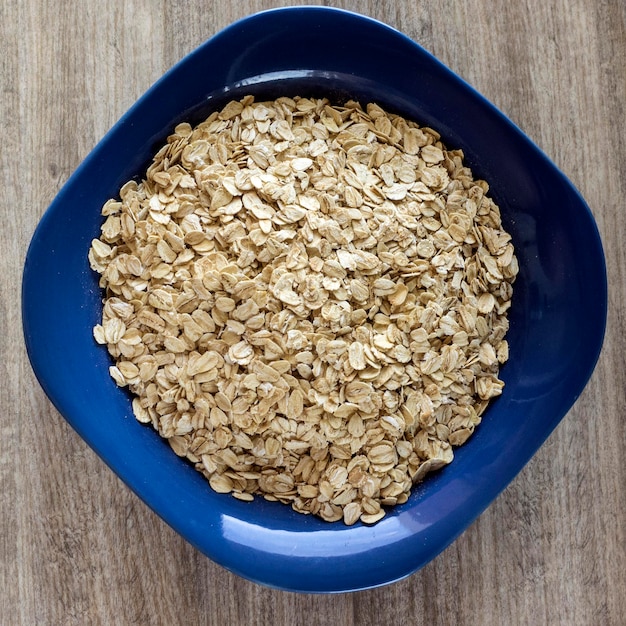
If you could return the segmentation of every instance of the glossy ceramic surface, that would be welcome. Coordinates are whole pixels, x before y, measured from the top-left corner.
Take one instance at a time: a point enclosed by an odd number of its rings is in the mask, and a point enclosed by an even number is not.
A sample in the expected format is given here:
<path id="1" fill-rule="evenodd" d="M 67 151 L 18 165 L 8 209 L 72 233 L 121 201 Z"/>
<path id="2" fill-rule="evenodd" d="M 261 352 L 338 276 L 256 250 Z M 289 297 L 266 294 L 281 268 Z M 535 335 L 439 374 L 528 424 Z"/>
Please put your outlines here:
<path id="1" fill-rule="evenodd" d="M 23 325 L 28 352 L 38 380 L 60 413 L 136 494 L 200 551 L 235 573 L 270 586 L 305 592 L 335 592 L 362 589 L 395 581 L 421 568 L 452 542 L 519 472 L 577 399 L 593 370 L 601 348 L 606 318 L 607 288 L 602 247 L 592 215 L 577 191 L 533 143 L 481 96 L 410 39 L 377 21 L 335 9 L 311 7 L 273 10 L 247 17 L 214 36 L 171 70 L 130 109 L 75 172 L 44 215 L 32 239 L 23 275 Z M 520 266 L 510 317 L 510 360 L 502 370 L 506 393 L 490 406 L 479 429 L 466 445 L 457 450 L 454 462 L 416 487 L 409 500 L 374 526 L 331 524 L 293 512 L 289 507 L 260 500 L 248 504 L 213 492 L 191 465 L 176 457 L 154 431 L 133 419 L 129 397 L 108 378 L 109 355 L 93 341 L 91 327 L 99 321 L 102 294 L 86 260 L 90 241 L 99 234 L 101 205 L 130 177 L 141 176 L 151 156 L 178 120 L 198 121 L 213 108 L 250 91 L 260 97 L 285 95 L 328 95 L 337 101 L 347 97 L 370 100 L 437 129 L 449 147 L 462 147 L 475 174 L 488 180 L 506 227 L 512 234 Z"/>

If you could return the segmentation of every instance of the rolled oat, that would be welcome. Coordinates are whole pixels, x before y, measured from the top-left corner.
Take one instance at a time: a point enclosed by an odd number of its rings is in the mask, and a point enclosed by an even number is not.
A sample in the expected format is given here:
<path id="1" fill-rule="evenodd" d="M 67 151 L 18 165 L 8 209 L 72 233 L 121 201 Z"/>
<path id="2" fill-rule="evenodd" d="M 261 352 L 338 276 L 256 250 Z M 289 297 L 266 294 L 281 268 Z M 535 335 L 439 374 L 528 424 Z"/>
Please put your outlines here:
<path id="1" fill-rule="evenodd" d="M 489 401 L 503 392 L 498 367 L 508 359 L 507 316 L 518 266 L 511 241 L 484 181 L 474 180 L 460 150 L 447 150 L 438 133 L 369 103 L 364 111 L 356 101 L 334 107 L 325 99 L 285 98 L 259 103 L 249 96 L 225 106 L 196 127 L 180 123 L 151 163 L 142 182 L 128 182 L 104 207 L 101 237 L 93 241 L 88 257 L 106 292 L 101 323 L 93 329 L 96 342 L 106 345 L 115 362 L 109 371 L 117 384 L 132 390 L 134 415 L 141 423 L 151 423 L 177 454 L 194 464 L 215 491 L 249 501 L 255 493 L 331 521 L 375 523 L 384 516 L 386 507 L 406 502 L 413 484 L 453 459 L 453 447 L 464 443 L 476 428 Z"/>

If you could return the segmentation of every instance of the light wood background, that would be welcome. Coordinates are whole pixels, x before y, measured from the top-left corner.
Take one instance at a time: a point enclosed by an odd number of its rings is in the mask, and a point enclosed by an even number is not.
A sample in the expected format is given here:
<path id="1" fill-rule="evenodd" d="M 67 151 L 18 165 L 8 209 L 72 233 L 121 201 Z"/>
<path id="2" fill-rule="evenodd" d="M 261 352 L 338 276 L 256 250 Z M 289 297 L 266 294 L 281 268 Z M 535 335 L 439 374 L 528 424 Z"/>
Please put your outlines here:
<path id="1" fill-rule="evenodd" d="M 0 4 L 0 178 L 0 408 L 0 625 L 69 624 L 362 625 L 511 624 L 626 625 L 626 343 L 626 296 L 624 240 L 626 233 L 626 4 L 623 0 L 441 0 L 325 2 L 371 15 L 404 31 L 472 84 L 527 132 L 571 179 L 589 203 L 599 224 L 607 255 L 610 290 L 610 313 L 605 347 L 594 376 L 577 404 L 518 478 L 460 539 L 421 571 L 399 583 L 372 591 L 332 596 L 299 595 L 266 589 L 230 574 L 190 547 L 124 487 L 53 409 L 33 378 L 23 346 L 19 306 L 21 270 L 28 242 L 41 215 L 70 174 L 117 119 L 166 69 L 233 19 L 283 3 L 268 1 L 147 0 L 59 2 L 55 0 L 3 0 Z"/>

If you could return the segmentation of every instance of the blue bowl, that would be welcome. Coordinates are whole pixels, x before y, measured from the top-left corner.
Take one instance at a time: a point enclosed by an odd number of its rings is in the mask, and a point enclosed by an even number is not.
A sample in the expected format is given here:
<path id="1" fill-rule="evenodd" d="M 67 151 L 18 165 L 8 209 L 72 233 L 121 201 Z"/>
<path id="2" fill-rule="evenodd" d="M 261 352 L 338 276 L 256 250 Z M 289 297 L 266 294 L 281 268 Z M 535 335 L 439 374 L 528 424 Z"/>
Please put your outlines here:
<path id="1" fill-rule="evenodd" d="M 599 233 L 587 205 L 567 179 L 527 137 L 492 105 L 416 43 L 390 27 L 360 15 L 323 7 L 275 9 L 246 17 L 217 34 L 171 69 L 126 113 L 73 174 L 44 215 L 33 236 L 23 274 L 23 326 L 29 357 L 39 382 L 60 413 L 116 473 L 155 512 L 209 558 L 241 576 L 272 587 L 303 592 L 341 592 L 369 588 L 396 581 L 418 570 L 448 546 L 494 499 L 520 471 L 575 402 L 592 373 L 602 346 L 608 304 L 605 264 Z M 189 463 L 178 458 L 156 432 L 133 419 L 129 396 L 109 379 L 109 354 L 92 339 L 92 326 L 100 321 L 102 293 L 86 259 L 91 240 L 99 234 L 101 205 L 130 178 L 141 176 L 156 149 L 180 120 L 199 121 L 213 109 L 247 93 L 272 99 L 281 95 L 326 95 L 333 99 L 374 100 L 387 109 L 436 128 L 449 148 L 462 148 L 475 175 L 487 180 L 515 246 L 520 268 L 510 312 L 510 360 L 500 372 L 506 384 L 504 394 L 490 406 L 472 439 L 456 451 L 454 462 L 416 487 L 409 499 L 374 526 L 333 524 L 294 512 L 287 506 L 257 499 L 251 504 L 215 493 Z"/>

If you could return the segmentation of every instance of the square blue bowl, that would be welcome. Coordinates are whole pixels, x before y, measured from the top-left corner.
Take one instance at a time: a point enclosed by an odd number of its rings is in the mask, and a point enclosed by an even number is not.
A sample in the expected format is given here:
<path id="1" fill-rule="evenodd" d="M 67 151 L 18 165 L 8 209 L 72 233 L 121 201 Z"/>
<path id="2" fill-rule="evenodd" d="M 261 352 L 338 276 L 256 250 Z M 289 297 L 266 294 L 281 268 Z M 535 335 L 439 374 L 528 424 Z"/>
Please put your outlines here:
<path id="1" fill-rule="evenodd" d="M 434 558 L 474 521 L 519 472 L 573 405 L 590 377 L 602 347 L 607 311 L 606 269 L 601 241 L 592 214 L 578 192 L 552 162 L 503 114 L 415 42 L 380 22 L 352 13 L 324 7 L 295 7 L 267 11 L 242 19 L 218 33 L 172 68 L 123 116 L 74 173 L 47 210 L 33 236 L 24 266 L 22 296 L 24 337 L 32 367 L 45 392 L 61 414 L 109 466 L 159 516 L 209 558 L 241 576 L 272 587 L 301 592 L 348 592 L 384 585 L 410 575 Z M 100 320 L 103 295 L 86 259 L 91 240 L 100 234 L 102 205 L 129 179 L 143 176 L 153 154 L 179 121 L 197 122 L 228 101 L 249 93 L 260 99 L 291 95 L 326 96 L 337 102 L 350 98 L 373 102 L 439 131 L 448 148 L 462 148 L 475 175 L 488 181 L 507 230 L 511 233 L 520 267 L 510 312 L 510 360 L 500 371 L 506 385 L 503 395 L 491 404 L 473 437 L 456 451 L 453 463 L 416 486 L 407 503 L 390 510 L 385 518 L 374 526 L 331 524 L 259 498 L 250 504 L 214 492 L 191 464 L 177 457 L 155 431 L 138 423 L 132 415 L 130 396 L 114 384 L 108 373 L 111 357 L 93 341 L 92 328 Z"/>

